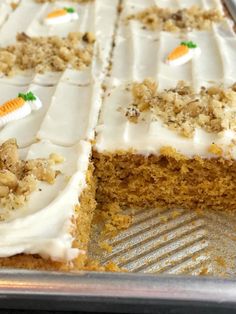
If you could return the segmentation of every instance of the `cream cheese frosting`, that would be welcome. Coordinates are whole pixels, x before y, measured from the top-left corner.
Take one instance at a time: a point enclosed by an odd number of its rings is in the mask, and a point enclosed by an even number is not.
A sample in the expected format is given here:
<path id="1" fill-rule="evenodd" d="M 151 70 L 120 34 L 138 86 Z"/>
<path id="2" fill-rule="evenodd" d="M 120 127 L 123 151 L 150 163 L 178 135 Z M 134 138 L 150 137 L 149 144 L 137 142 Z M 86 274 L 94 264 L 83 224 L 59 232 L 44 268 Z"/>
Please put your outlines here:
<path id="1" fill-rule="evenodd" d="M 96 83 L 85 86 L 80 86 L 60 81 L 56 86 L 41 86 L 33 83 L 25 86 L 18 86 L 0 83 L 0 105 L 13 98 L 21 92 L 31 91 L 42 101 L 42 108 L 19 120 L 10 122 L 0 129 L 0 143 L 14 136 L 17 140 L 19 147 L 25 147 L 33 143 L 39 139 L 44 139 L 52 141 L 52 143 L 65 146 L 70 146 L 75 144 L 81 140 L 92 140 L 94 137 L 94 130 L 96 125 L 101 104 L 101 91 L 100 84 Z"/>
<path id="2" fill-rule="evenodd" d="M 9 3 L 3 0 L 2 2 L 1 0 L 0 7 L 0 27 L 2 26 L 8 17 L 11 12 L 12 12 L 12 8 Z"/>
<path id="3" fill-rule="evenodd" d="M 96 125 L 101 103 L 101 94 L 100 84 L 96 84 L 85 86 L 79 86 L 62 82 L 57 86 L 49 108 L 36 135 L 37 139 L 47 139 L 59 145 L 68 146 L 72 145 L 82 139 L 94 139 L 94 129 Z"/>
<path id="4" fill-rule="evenodd" d="M 221 85 L 228 87 L 236 81 L 236 75 L 234 69 L 236 62 L 236 36 L 232 27 L 232 23 L 227 19 L 218 24 L 213 24 L 211 30 L 203 31 L 192 30 L 186 33 L 170 33 L 162 31 L 155 31 L 147 30 L 139 21 L 133 20 L 128 22 L 124 20 L 130 15 L 153 5 L 178 9 L 189 6 L 197 5 L 205 9 L 210 9 L 214 8 L 222 10 L 221 1 L 207 1 L 203 0 L 183 1 L 166 0 L 162 1 L 149 0 L 145 1 L 125 0 L 123 12 L 119 21 L 112 63 L 111 75 L 107 82 L 108 87 L 98 125 L 96 129 L 97 135 L 95 149 L 100 152 L 131 151 L 145 155 L 158 154 L 163 146 L 170 146 L 186 156 L 191 157 L 198 155 L 206 158 L 217 157 L 208 151 L 210 146 L 213 142 L 222 148 L 225 153 L 229 151 L 229 146 L 233 158 L 236 158 L 236 149 L 231 147 L 236 137 L 235 131 L 227 130 L 220 134 L 209 133 L 200 128 L 196 129 L 193 138 L 187 138 L 180 135 L 175 131 L 169 129 L 160 118 L 154 119 L 152 113 L 148 112 L 136 123 L 129 122 L 124 114 L 124 110 L 132 101 L 132 94 L 126 87 L 132 82 L 140 82 L 147 78 L 155 79 L 158 83 L 158 89 L 161 90 L 175 87 L 179 80 L 183 80 L 190 84 L 197 92 L 202 86 Z M 166 57 L 182 41 L 191 41 L 197 44 L 201 51 L 201 55 L 178 67 L 171 66 L 165 63 Z"/>
<path id="5" fill-rule="evenodd" d="M 144 31 L 139 29 L 135 24 L 130 24 L 125 27 L 121 27 L 117 35 L 113 58 L 113 65 L 111 73 L 111 85 L 117 85 L 127 81 L 141 81 L 147 77 L 155 78 L 158 81 L 161 88 L 167 88 L 175 85 L 180 79 L 192 83 L 197 90 L 201 85 L 210 85 L 218 82 L 229 85 L 235 82 L 235 75 L 232 64 L 236 64 L 236 56 L 234 52 L 236 48 L 236 36 L 229 24 L 226 22 L 219 25 L 214 25 L 212 31 L 192 31 L 185 35 L 165 32 L 149 32 L 148 34 Z M 179 67 L 174 67 L 165 63 L 167 55 L 183 40 L 188 40 L 192 41 L 198 45 L 202 52 L 200 56 Z"/>
<path id="6" fill-rule="evenodd" d="M 201 85 L 209 84 L 210 81 L 231 84 L 235 78 L 232 72 L 232 67 L 228 67 L 228 64 L 235 64 L 235 54 L 231 52 L 235 51 L 236 40 L 236 36 L 233 30 L 233 25 L 231 21 L 225 18 L 223 22 L 218 24 L 213 24 L 212 30 L 206 31 L 201 31 L 193 30 L 186 33 L 170 33 L 157 30 L 155 31 L 146 29 L 140 21 L 134 20 L 127 21 L 127 17 L 133 14 L 156 5 L 165 8 L 179 9 L 189 7 L 196 5 L 203 9 L 214 9 L 223 10 L 221 1 L 215 0 L 186 0 L 182 1 L 172 0 L 142 0 L 138 1 L 132 0 L 124 0 L 122 13 L 119 22 L 116 39 L 116 43 L 113 55 L 110 85 L 117 85 L 127 81 L 141 81 L 147 77 L 155 78 L 164 89 L 174 85 L 180 80 L 185 80 L 192 83 L 196 89 Z M 165 60 L 168 54 L 183 40 L 192 41 L 198 45 L 202 52 L 201 56 L 182 66 L 175 68 L 165 64 Z M 215 64 L 219 65 L 216 68 Z"/>
<path id="7" fill-rule="evenodd" d="M 144 155 L 159 154 L 161 147 L 170 146 L 175 149 L 180 153 L 188 157 L 192 157 L 197 155 L 206 158 L 217 157 L 209 152 L 209 148 L 212 143 L 220 146 L 224 152 L 228 151 L 233 139 L 236 139 L 236 133 L 230 130 L 226 130 L 221 134 L 209 133 L 199 128 L 196 129 L 193 138 L 188 138 L 180 135 L 175 131 L 171 130 L 165 126 L 161 119 L 155 119 L 151 111 L 146 113 L 143 118 L 137 123 L 130 122 L 125 116 L 125 109 L 132 101 L 132 96 L 131 91 L 127 89 L 127 84 L 123 84 L 108 90 L 105 99 L 103 108 L 98 125 L 96 129 L 97 133 L 95 148 L 98 152 L 132 151 Z M 233 158 L 236 158 L 236 147 L 233 147 L 231 151 Z"/>
<path id="8" fill-rule="evenodd" d="M 74 249 L 72 244 L 74 239 L 71 233 L 73 226 L 72 219 L 75 215 L 75 206 L 79 203 L 78 198 L 86 186 L 86 178 L 91 150 L 91 146 L 88 142 L 82 141 L 75 145 L 68 148 L 55 145 L 47 141 L 41 141 L 29 147 L 27 154 L 26 159 L 47 158 L 52 152 L 61 155 L 65 160 L 63 163 L 55 165 L 56 169 L 60 171 L 55 183 L 51 185 L 43 182 L 38 182 L 38 189 L 32 193 L 26 206 L 7 213 L 9 217 L 5 220 L 0 222 L 0 257 L 6 257 L 21 253 L 30 254 L 38 254 L 43 257 L 58 261 L 70 261 L 84 252 L 75 248 Z M 6 214 L 5 209 L 1 208 L 0 213 Z"/>

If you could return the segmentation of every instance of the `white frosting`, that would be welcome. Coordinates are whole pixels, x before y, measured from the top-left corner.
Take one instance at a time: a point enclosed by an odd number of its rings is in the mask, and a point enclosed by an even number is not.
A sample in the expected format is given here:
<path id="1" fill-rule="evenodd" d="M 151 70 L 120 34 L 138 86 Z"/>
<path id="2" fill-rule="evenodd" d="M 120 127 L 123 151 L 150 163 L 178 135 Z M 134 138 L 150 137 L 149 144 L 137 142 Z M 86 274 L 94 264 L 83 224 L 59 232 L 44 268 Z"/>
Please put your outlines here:
<path id="1" fill-rule="evenodd" d="M 0 6 L 0 28 L 1 26 L 4 22 L 5 22 L 9 15 L 12 11 L 12 9 L 10 5 L 4 1 L 1 1 Z"/>
<path id="2" fill-rule="evenodd" d="M 42 87 L 34 84 L 23 86 L 17 86 L 5 84 L 0 83 L 0 102 L 1 104 L 8 100 L 13 98 L 21 92 L 25 93 L 27 90 L 31 90 L 34 94 L 38 96 L 42 103 L 42 107 L 40 110 L 32 112 L 31 114 L 22 119 L 15 121 L 13 121 L 4 126 L 0 131 L 0 141 L 1 143 L 10 138 L 15 137 L 17 140 L 19 147 L 24 147 L 29 145 L 36 141 L 36 134 L 39 129 L 43 119 L 50 105 L 55 89 L 55 87 Z"/>
<path id="3" fill-rule="evenodd" d="M 236 56 L 234 52 L 236 45 L 236 36 L 227 22 L 214 26 L 212 31 L 195 31 L 189 32 L 187 36 L 181 36 L 175 33 L 159 32 L 153 32 L 140 29 L 137 24 L 130 23 L 125 27 L 122 23 L 119 29 L 113 56 L 113 65 L 111 73 L 111 84 L 117 85 L 127 81 L 141 81 L 148 77 L 155 78 L 159 83 L 161 88 L 173 87 L 179 80 L 184 80 L 190 82 L 197 89 L 202 85 L 207 85 L 219 82 L 226 84 L 226 85 L 234 83 L 235 79 L 235 73 L 233 65 L 236 64 Z M 182 40 L 190 40 L 197 44 L 202 52 L 200 56 L 179 67 L 171 67 L 165 63 L 166 57 Z"/>
<path id="4" fill-rule="evenodd" d="M 84 85 L 99 79 L 102 81 L 104 77 L 105 71 L 109 61 L 113 34 L 117 17 L 117 10 L 118 0 L 97 0 L 93 2 L 82 4 L 78 4 L 67 1 L 62 1 L 55 3 L 38 4 L 33 0 L 22 0 L 20 4 L 3 26 L 0 32 L 0 46 L 4 46 L 15 43 L 17 33 L 23 32 L 32 37 L 43 36 L 51 36 L 56 35 L 62 37 L 67 36 L 69 32 L 93 32 L 97 38 L 94 47 L 94 57 L 91 66 L 81 71 L 75 71 L 72 80 L 76 79 L 76 83 Z M 43 22 L 46 14 L 59 7 L 73 7 L 79 15 L 79 19 L 74 20 L 69 23 L 53 25 L 46 25 Z M 21 76 L 15 77 L 9 79 L 3 76 L 0 81 L 7 81 L 8 83 L 19 84 L 24 80 L 27 84 L 33 80 L 33 73 L 28 71 Z M 34 79 L 40 84 L 44 85 L 50 82 L 50 78 L 47 73 L 43 75 L 38 75 Z M 50 74 L 53 78 L 55 82 L 59 77 Z M 70 81 L 70 75 L 65 75 L 66 79 Z"/>
<path id="5" fill-rule="evenodd" d="M 99 123 L 96 130 L 97 134 L 95 147 L 98 152 L 114 152 L 118 150 L 133 150 L 138 153 L 146 155 L 153 154 L 158 154 L 160 150 L 163 146 L 170 146 L 186 156 L 191 157 L 197 155 L 204 157 L 216 157 L 209 152 L 209 146 L 214 143 L 222 147 L 227 152 L 232 139 L 236 139 L 236 133 L 229 130 L 224 132 L 221 136 L 216 134 L 206 132 L 202 129 L 196 129 L 195 133 L 193 138 L 187 138 L 180 135 L 176 132 L 163 125 L 161 119 L 155 120 L 151 112 L 146 113 L 143 119 L 137 123 L 133 123 L 129 122 L 124 113 L 128 105 L 132 103 L 132 96 L 130 91 L 127 91 L 127 84 L 116 87 L 108 91 L 105 100 Z M 234 147 L 232 153 L 233 157 L 236 158 L 236 147 Z"/>
<path id="6" fill-rule="evenodd" d="M 60 82 L 57 86 L 48 111 L 44 118 L 37 134 L 37 138 L 42 139 L 48 139 L 59 145 L 70 146 L 82 139 L 94 139 L 94 129 L 96 125 L 100 108 L 101 98 L 101 90 L 99 84 L 90 85 L 81 87 L 76 85 L 68 84 L 64 82 Z"/>
<path id="7" fill-rule="evenodd" d="M 60 81 L 57 86 L 40 86 L 36 84 L 27 85 L 23 87 L 0 83 L 0 104 L 15 97 L 21 92 L 25 93 L 30 90 L 42 101 L 42 109 L 33 112 L 21 120 L 10 122 L 0 130 L 0 143 L 12 137 L 16 137 L 19 147 L 24 147 L 34 142 L 38 139 L 46 139 L 51 141 L 55 144 L 66 146 L 74 145 L 81 140 L 92 140 L 94 137 L 94 130 L 96 125 L 101 104 L 101 91 L 100 84 L 96 83 L 86 86 L 79 86 Z"/>
<path id="8" fill-rule="evenodd" d="M 64 261 L 68 261 L 75 258 L 79 254 L 84 252 L 77 249 L 72 248 L 73 238 L 71 231 L 73 227 L 72 218 L 75 214 L 75 205 L 79 204 L 78 197 L 86 186 L 86 177 L 91 149 L 91 145 L 87 142 L 82 141 L 78 144 L 69 148 L 65 148 L 51 144 L 49 141 L 43 141 L 31 146 L 28 151 L 27 159 L 31 159 L 43 157 L 47 157 L 53 152 L 62 155 L 65 159 L 64 163 L 55 165 L 56 169 L 61 171 L 61 174 L 57 176 L 56 181 L 53 185 L 41 182 L 37 185 L 39 189 L 31 194 L 28 204 L 24 207 L 10 212 L 8 220 L 0 223 L 0 257 L 6 257 L 21 253 L 32 254 L 38 254 L 44 257 L 49 257 L 54 260 Z M 1 207 L 0 212 L 5 214 L 5 210 Z"/>

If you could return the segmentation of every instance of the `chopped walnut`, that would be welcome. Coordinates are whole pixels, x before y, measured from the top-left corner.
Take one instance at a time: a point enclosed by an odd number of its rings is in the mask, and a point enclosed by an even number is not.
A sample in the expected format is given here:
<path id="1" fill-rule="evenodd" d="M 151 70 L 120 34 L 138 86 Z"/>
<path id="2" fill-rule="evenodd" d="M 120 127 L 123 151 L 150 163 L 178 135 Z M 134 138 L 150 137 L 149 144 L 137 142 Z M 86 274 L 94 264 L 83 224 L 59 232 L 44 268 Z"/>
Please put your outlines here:
<path id="1" fill-rule="evenodd" d="M 49 155 L 49 159 L 54 163 L 56 164 L 64 162 L 65 158 L 64 160 L 64 157 L 58 154 L 54 153 L 53 153 Z"/>
<path id="2" fill-rule="evenodd" d="M 221 12 L 215 9 L 209 10 L 204 10 L 196 6 L 191 7 L 178 10 L 177 11 L 172 9 L 166 8 L 161 8 L 157 6 L 154 6 L 149 8 L 135 14 L 129 16 L 127 20 L 139 20 L 146 27 L 151 30 L 161 30 L 170 32 L 174 32 L 182 30 L 188 31 L 192 29 L 205 30 L 210 28 L 213 22 L 219 22 L 223 20 Z"/>
<path id="3" fill-rule="evenodd" d="M 24 205 L 27 201 L 30 194 L 37 189 L 37 181 L 42 181 L 53 184 L 58 173 L 51 167 L 58 162 L 62 162 L 62 159 L 59 160 L 59 156 L 55 154 L 51 154 L 51 159 L 36 159 L 24 161 L 19 158 L 17 143 L 14 139 L 9 139 L 0 146 L 0 205 L 8 209 L 14 209 Z"/>
<path id="4" fill-rule="evenodd" d="M 130 122 L 137 123 L 138 121 L 138 117 L 140 116 L 140 112 L 138 108 L 136 106 L 132 105 L 129 107 L 128 107 L 125 113 L 125 115 L 128 119 Z"/>
<path id="5" fill-rule="evenodd" d="M 223 149 L 219 146 L 214 143 L 213 143 L 209 146 L 208 150 L 209 152 L 215 155 L 219 156 L 223 156 Z"/>
<path id="6" fill-rule="evenodd" d="M 80 70 L 85 68 L 91 64 L 93 53 L 93 46 L 95 39 L 94 35 L 90 33 L 69 33 L 67 37 L 61 38 L 57 36 L 45 37 L 39 37 L 29 38 L 26 34 L 22 33 L 17 35 L 17 44 L 9 46 L 5 48 L 0 48 L 0 71 L 6 75 L 10 76 L 15 72 L 23 70 L 32 69 L 39 73 L 43 73 L 47 71 L 64 71 L 68 66 Z"/>
<path id="7" fill-rule="evenodd" d="M 90 44 L 93 44 L 95 41 L 96 40 L 95 35 L 91 32 L 86 32 L 82 38 L 84 41 Z"/>
<path id="8" fill-rule="evenodd" d="M 44 181 L 48 183 L 54 183 L 56 175 L 55 171 L 52 168 L 52 167 L 54 163 L 49 159 L 36 159 L 32 160 L 29 160 L 25 161 L 25 167 L 24 169 L 27 174 L 33 174 L 36 178 L 37 180 Z"/>
<path id="9" fill-rule="evenodd" d="M 191 87 L 180 81 L 176 87 L 174 88 L 158 92 L 156 83 L 147 79 L 140 83 L 134 83 L 132 90 L 133 100 L 132 104 L 127 107 L 125 115 L 131 122 L 137 123 L 138 119 L 143 111 L 151 111 L 154 119 L 161 118 L 165 124 L 171 129 L 176 130 L 181 134 L 187 137 L 192 137 L 196 127 L 202 128 L 208 132 L 213 133 L 219 133 L 228 129 L 236 131 L 236 92 L 234 89 L 234 85 L 230 88 L 225 89 L 218 86 L 214 86 L 209 88 L 202 87 L 199 93 L 195 93 Z M 135 116 L 136 121 L 133 121 L 135 112 L 140 113 Z"/>

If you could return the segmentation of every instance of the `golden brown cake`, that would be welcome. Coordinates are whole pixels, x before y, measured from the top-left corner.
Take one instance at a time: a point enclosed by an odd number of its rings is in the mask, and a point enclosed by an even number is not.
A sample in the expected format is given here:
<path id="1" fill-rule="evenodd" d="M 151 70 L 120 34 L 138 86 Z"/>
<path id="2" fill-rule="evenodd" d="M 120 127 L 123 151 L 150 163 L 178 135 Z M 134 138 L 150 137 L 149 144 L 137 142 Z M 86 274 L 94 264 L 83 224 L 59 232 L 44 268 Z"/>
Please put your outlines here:
<path id="1" fill-rule="evenodd" d="M 55 270 L 105 269 L 92 262 L 91 266 L 86 266 L 90 230 L 97 200 L 100 211 L 107 210 L 107 229 L 126 228 L 131 224 L 131 218 L 121 214 L 120 206 L 144 208 L 176 206 L 190 209 L 194 208 L 222 210 L 234 209 L 236 204 L 234 193 L 236 181 L 236 116 L 235 57 L 236 39 L 232 23 L 225 15 L 220 1 L 174 0 L 77 0 L 71 1 L 55 0 L 27 0 L 15 1 L 18 5 L 11 6 L 8 0 L 4 0 L 0 7 L 0 188 L 0 267 Z M 111 263 L 107 270 L 118 270 Z M 104 248 L 111 249 L 104 241 Z"/>

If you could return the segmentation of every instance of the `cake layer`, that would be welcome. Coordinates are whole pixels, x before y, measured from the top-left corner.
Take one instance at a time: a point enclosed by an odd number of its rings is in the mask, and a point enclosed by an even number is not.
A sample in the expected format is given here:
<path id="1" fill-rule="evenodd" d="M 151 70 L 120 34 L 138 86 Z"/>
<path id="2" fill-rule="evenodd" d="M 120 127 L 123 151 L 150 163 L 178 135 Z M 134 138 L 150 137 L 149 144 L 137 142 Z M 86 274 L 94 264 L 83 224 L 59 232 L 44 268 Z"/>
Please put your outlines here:
<path id="1" fill-rule="evenodd" d="M 2 48 L 16 43 L 16 34 L 22 32 L 31 37 L 42 37 L 54 36 L 65 37 L 71 32 L 79 32 L 84 33 L 89 32 L 93 33 L 96 39 L 94 47 L 94 55 L 91 66 L 84 70 L 74 74 L 81 84 L 86 84 L 94 79 L 99 77 L 102 79 L 104 74 L 104 70 L 108 64 L 113 36 L 117 15 L 117 10 L 118 0 L 111 2 L 107 0 L 99 0 L 81 4 L 69 1 L 51 2 L 40 4 L 33 0 L 22 0 L 20 4 L 14 12 L 9 17 L 2 27 L 0 34 L 0 44 Z M 74 10 L 76 15 L 78 12 L 78 18 L 73 21 L 66 23 L 51 25 L 46 25 L 44 21 L 46 16 L 53 11 L 64 7 L 68 7 Z M 45 78 L 43 75 L 39 81 L 45 84 Z M 21 76 L 18 81 L 22 80 Z"/>
<path id="2" fill-rule="evenodd" d="M 190 158 L 179 154 L 171 148 L 165 148 L 158 156 L 154 155 L 145 156 L 131 152 L 101 153 L 94 152 L 95 172 L 98 181 L 96 199 L 98 203 L 105 204 L 113 202 L 129 208 L 157 208 L 161 207 L 168 208 L 171 206 L 175 208 L 198 209 L 231 210 L 235 210 L 236 202 L 235 196 L 236 172 L 236 162 L 231 160 L 227 160 L 220 158 L 208 159 L 204 159 L 200 157 Z"/>
<path id="3" fill-rule="evenodd" d="M 75 258 L 80 254 L 86 253 L 79 248 L 84 249 L 86 246 L 73 247 L 74 240 L 81 242 L 83 240 L 74 238 L 78 231 L 74 231 L 76 219 L 80 214 L 80 209 L 76 214 L 76 205 L 80 206 L 80 197 L 87 186 L 86 178 L 89 166 L 90 159 L 91 147 L 89 143 L 83 141 L 73 147 L 67 148 L 60 147 L 53 144 L 48 141 L 41 141 L 29 147 L 26 159 L 29 160 L 40 158 L 48 158 L 50 154 L 55 161 L 54 170 L 58 173 L 54 181 L 50 184 L 45 182 L 39 181 L 37 185 L 37 189 L 29 196 L 28 203 L 13 210 L 9 208 L 1 206 L 1 214 L 2 220 L 0 224 L 1 243 L 0 248 L 0 257 L 7 257 L 21 253 L 30 254 L 37 254 L 45 258 L 50 258 L 54 260 L 66 262 Z M 91 217 L 82 217 L 78 224 L 78 230 L 85 222 L 87 226 L 87 218 L 90 222 Z"/>
<path id="4" fill-rule="evenodd" d="M 93 139 L 94 135 L 94 131 L 97 121 L 98 114 L 100 109 L 101 93 L 99 84 L 95 84 L 86 86 L 80 86 L 69 84 L 64 81 L 60 81 L 56 86 L 41 86 L 34 83 L 25 86 L 19 86 L 8 84 L 0 83 L 0 103 L 2 104 L 7 101 L 16 97 L 20 93 L 31 91 L 42 101 L 42 108 L 21 119 L 9 123 L 2 127 L 0 131 L 0 141 L 2 142 L 12 137 L 16 137 L 19 147 L 24 147 L 33 143 L 38 139 L 44 139 L 49 140 L 56 144 L 67 146 L 73 145 L 82 140 Z"/>

